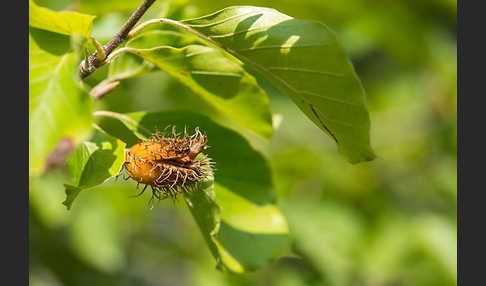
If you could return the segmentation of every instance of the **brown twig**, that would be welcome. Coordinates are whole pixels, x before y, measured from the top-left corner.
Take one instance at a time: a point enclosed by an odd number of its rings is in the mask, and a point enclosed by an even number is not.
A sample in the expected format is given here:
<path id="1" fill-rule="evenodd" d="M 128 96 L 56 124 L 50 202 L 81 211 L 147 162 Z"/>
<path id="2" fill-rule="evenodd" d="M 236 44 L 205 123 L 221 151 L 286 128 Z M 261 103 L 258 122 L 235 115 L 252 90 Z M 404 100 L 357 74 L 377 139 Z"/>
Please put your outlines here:
<path id="1" fill-rule="evenodd" d="M 104 58 L 105 58 L 124 41 L 126 40 L 130 31 L 147 10 L 156 0 L 144 0 L 143 2 L 131 16 L 118 33 L 106 45 L 102 46 L 104 53 Z M 79 66 L 80 77 L 85 78 L 97 69 L 102 66 L 106 63 L 104 60 L 100 60 L 98 56 L 98 52 L 96 51 L 87 58 L 87 66 L 84 59 Z"/>

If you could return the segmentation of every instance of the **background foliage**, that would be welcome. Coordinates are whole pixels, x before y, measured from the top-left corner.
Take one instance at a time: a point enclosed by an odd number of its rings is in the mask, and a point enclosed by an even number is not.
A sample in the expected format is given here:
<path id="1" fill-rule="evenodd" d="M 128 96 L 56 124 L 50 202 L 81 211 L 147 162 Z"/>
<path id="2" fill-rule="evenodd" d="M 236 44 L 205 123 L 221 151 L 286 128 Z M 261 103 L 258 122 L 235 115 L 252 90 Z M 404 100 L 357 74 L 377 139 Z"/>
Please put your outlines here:
<path id="1" fill-rule="evenodd" d="M 287 98 L 262 78 L 256 77 L 269 96 L 275 130 L 269 145 L 253 134 L 243 133 L 269 161 L 279 205 L 288 222 L 293 249 L 269 266 L 254 272 L 236 275 L 215 271 L 215 262 L 195 222 L 181 200 L 176 205 L 164 200 L 151 211 L 147 208 L 148 194 L 136 199 L 127 198 L 137 192 L 132 181 L 83 192 L 69 212 L 62 203 L 65 197 L 63 184 L 73 179 L 66 169 L 58 168 L 30 179 L 30 282 L 34 285 L 372 285 L 456 285 L 456 133 L 456 1 L 365 1 L 361 0 L 331 1 L 306 0 L 264 1 L 166 1 L 158 0 L 141 21 L 162 16 L 179 20 L 206 14 L 231 5 L 253 5 L 271 7 L 294 17 L 321 21 L 333 29 L 350 57 L 366 91 L 371 120 L 371 142 L 378 159 L 352 166 L 337 151 L 336 145 Z M 84 88 L 65 84 L 67 79 L 53 75 L 40 79 L 36 88 L 50 90 L 54 85 L 42 81 L 57 82 L 83 107 L 76 111 L 83 120 L 63 123 L 59 128 L 68 134 L 82 134 L 78 140 L 86 139 L 86 124 L 93 120 L 89 113 L 82 113 L 90 107 L 124 113 L 138 111 L 201 110 L 210 115 L 214 107 L 191 90 L 161 71 L 154 71 L 138 77 L 127 79 L 102 100 L 93 103 L 82 100 L 89 95 Z M 140 1 L 100 1 L 82 0 L 77 7 L 79 12 L 96 15 L 92 28 L 94 37 L 104 44 L 112 37 Z M 80 56 L 63 37 L 51 35 L 51 41 L 29 41 L 52 50 L 41 62 L 58 66 L 60 70 L 76 64 Z M 121 143 L 106 135 L 98 133 L 86 147 L 87 152 L 103 156 L 106 149 L 120 150 Z M 73 6 L 73 2 L 64 0 L 46 1 L 37 0 L 38 5 L 59 11 Z M 86 79 L 91 86 L 115 72 L 105 67 Z M 53 90 L 44 94 L 56 104 L 54 108 L 70 108 Z M 31 28 L 31 37 L 42 38 L 40 28 L 63 34 L 72 33 L 44 27 Z M 72 183 L 77 186 L 92 184 L 79 175 Z M 49 146 L 40 146 L 38 150 L 28 150 L 41 156 Z M 40 130 L 30 127 L 31 139 Z M 41 71 L 32 71 L 31 77 L 43 75 Z"/>

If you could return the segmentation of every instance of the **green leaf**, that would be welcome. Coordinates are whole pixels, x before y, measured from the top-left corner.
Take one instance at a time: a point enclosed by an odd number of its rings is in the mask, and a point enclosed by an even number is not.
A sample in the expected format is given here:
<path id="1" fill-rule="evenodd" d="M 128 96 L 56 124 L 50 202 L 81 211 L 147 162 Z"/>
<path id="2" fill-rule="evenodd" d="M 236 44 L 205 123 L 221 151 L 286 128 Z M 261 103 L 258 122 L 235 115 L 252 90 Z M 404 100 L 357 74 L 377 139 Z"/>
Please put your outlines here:
<path id="1" fill-rule="evenodd" d="M 72 178 L 72 185 L 65 185 L 67 198 L 63 203 L 70 209 L 72 203 L 79 193 L 81 191 L 101 184 L 118 173 L 125 159 L 124 154 L 125 143 L 101 131 L 96 130 L 92 138 L 88 141 L 83 142 L 71 155 L 68 159 L 67 162 Z"/>
<path id="2" fill-rule="evenodd" d="M 138 76 L 154 71 L 160 70 L 152 63 L 136 55 L 129 53 L 123 53 L 118 56 L 116 60 L 112 61 L 109 66 L 108 77 L 104 82 L 111 82 Z M 167 45 L 175 47 L 183 46 L 194 41 L 194 40 L 177 31 L 162 31 L 157 30 L 144 33 L 142 37 L 140 36 L 129 40 L 122 46 L 131 45 L 129 46 L 135 45 L 135 47 L 151 47 L 154 43 L 154 39 L 158 45 Z"/>
<path id="3" fill-rule="evenodd" d="M 65 186 L 66 199 L 64 200 L 62 204 L 66 206 L 68 210 L 70 210 L 72 205 L 72 204 L 77 197 L 79 193 L 84 189 L 67 184 L 63 185 Z"/>
<path id="4" fill-rule="evenodd" d="M 209 180 L 199 187 L 198 191 L 185 194 L 184 197 L 186 203 L 193 217 L 201 230 L 201 232 L 213 256 L 218 258 L 220 256 L 218 248 L 216 244 L 215 235 L 218 233 L 221 221 L 221 210 L 215 199 L 216 195 L 214 189 L 214 178 L 210 178 Z M 220 263 L 217 268 L 221 268 Z"/>
<path id="5" fill-rule="evenodd" d="M 134 48 L 150 48 L 155 45 L 159 46 L 164 45 L 175 47 L 182 47 L 188 44 L 197 42 L 197 37 L 196 39 L 186 36 L 181 32 L 166 30 L 167 31 L 153 30 L 154 31 L 149 31 L 127 41 L 123 46 L 128 46 Z M 111 81 L 129 78 L 141 75 L 149 72 L 159 70 L 151 63 L 136 55 L 129 53 L 123 53 L 118 56 L 116 60 L 112 61 L 109 66 L 108 79 Z"/>
<path id="6" fill-rule="evenodd" d="M 314 21 L 295 19 L 273 9 L 247 6 L 237 6 L 227 8 L 206 16 L 173 24 L 193 33 L 222 48 L 245 63 L 250 68 L 258 71 L 278 87 L 320 128 L 335 140 L 340 151 L 353 163 L 372 160 L 375 156 L 370 146 L 369 131 L 369 116 L 366 105 L 364 89 L 343 49 L 338 42 L 334 33 L 325 25 Z"/>
<path id="7" fill-rule="evenodd" d="M 88 93 L 77 84 L 78 61 L 74 52 L 69 52 L 70 46 L 70 40 L 67 36 L 33 28 L 30 28 L 29 35 L 29 156 L 29 173 L 33 174 L 43 172 L 46 158 L 62 138 L 70 138 L 77 144 L 91 132 L 93 102 Z"/>
<path id="8" fill-rule="evenodd" d="M 33 0 L 29 0 L 29 25 L 32 27 L 41 29 L 65 35 L 79 34 L 89 38 L 92 28 L 92 22 L 95 16 L 88 15 L 71 11 L 58 12 L 36 5 Z"/>
<path id="9" fill-rule="evenodd" d="M 94 0 L 80 0 L 79 10 L 84 12 L 102 14 L 107 13 L 111 13 L 119 11 L 134 11 L 143 1 L 125 0 L 106 0 L 102 1 Z"/>
<path id="10" fill-rule="evenodd" d="M 255 270 L 267 264 L 288 251 L 288 230 L 286 220 L 276 205 L 276 197 L 273 187 L 270 170 L 266 161 L 260 153 L 253 149 L 243 137 L 233 131 L 218 125 L 208 118 L 204 116 L 184 111 L 166 112 L 120 114 L 109 112 L 97 112 L 97 116 L 102 116 L 106 120 L 119 120 L 130 130 L 140 138 L 145 138 L 157 129 L 161 130 L 168 125 L 175 125 L 182 129 L 184 125 L 190 130 L 199 127 L 202 131 L 207 133 L 209 148 L 205 152 L 217 164 L 214 176 L 214 194 L 209 183 L 198 193 L 185 197 L 186 201 L 221 268 L 229 271 L 238 273 Z M 106 131 L 123 140 L 130 146 L 137 143 L 137 137 L 128 137 L 120 128 L 102 121 L 101 125 Z"/>
<path id="11" fill-rule="evenodd" d="M 29 132 L 29 174 L 37 174 L 43 172 L 45 168 L 45 160 L 62 138 L 70 138 L 77 144 L 91 131 L 92 115 L 91 115 L 93 103 L 87 92 L 81 87 L 77 76 L 79 59 L 72 50 L 71 40 L 76 43 L 78 34 L 85 37 L 90 35 L 94 16 L 86 15 L 74 12 L 57 12 L 38 6 L 31 0 L 29 4 Z"/>
<path id="12" fill-rule="evenodd" d="M 153 64 L 184 84 L 218 110 L 222 115 L 243 127 L 252 131 L 264 138 L 269 139 L 272 133 L 272 124 L 268 98 L 265 93 L 258 85 L 254 77 L 245 71 L 237 60 L 227 57 L 219 50 L 214 48 L 196 44 L 186 45 L 186 43 L 194 43 L 194 39 L 181 38 L 180 33 L 155 31 L 150 31 L 129 41 L 125 50 L 140 57 Z M 144 67 L 131 63 L 129 71 L 136 74 Z M 129 59 L 124 58 L 125 66 Z M 172 46 L 182 46 L 177 48 Z M 119 67 L 114 67 L 119 70 Z"/>

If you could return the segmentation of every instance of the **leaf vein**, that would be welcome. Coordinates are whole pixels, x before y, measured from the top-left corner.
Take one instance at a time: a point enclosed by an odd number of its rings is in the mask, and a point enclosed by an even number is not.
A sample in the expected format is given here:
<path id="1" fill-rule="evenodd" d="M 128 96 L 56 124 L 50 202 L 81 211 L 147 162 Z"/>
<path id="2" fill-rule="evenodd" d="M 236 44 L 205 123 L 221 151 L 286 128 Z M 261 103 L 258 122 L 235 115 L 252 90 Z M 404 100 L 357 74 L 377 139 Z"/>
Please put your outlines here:
<path id="1" fill-rule="evenodd" d="M 271 25 L 265 26 L 253 28 L 254 29 L 248 29 L 240 31 L 230 33 L 226 34 L 223 34 L 211 36 L 208 35 L 209 37 L 213 39 L 216 38 L 221 38 L 230 37 L 236 35 L 253 31 L 270 28 L 276 25 L 277 24 L 273 24 Z"/>
<path id="2" fill-rule="evenodd" d="M 308 95 L 317 97 L 343 104 L 360 107 L 360 104 L 341 100 L 336 98 L 330 97 L 320 94 L 308 91 L 302 90 L 296 90 L 296 93 L 303 95 Z"/>
<path id="3" fill-rule="evenodd" d="M 324 75 L 329 76 L 339 77 L 343 77 L 345 75 L 341 74 L 332 72 L 316 70 L 312 69 L 297 68 L 289 67 L 269 67 L 267 68 L 271 70 L 284 71 L 297 72 L 308 73 L 312 73 Z"/>
<path id="4" fill-rule="evenodd" d="M 211 23 L 205 24 L 187 24 L 188 26 L 193 27 L 202 28 L 215 26 L 226 22 L 231 20 L 235 19 L 255 13 L 252 11 L 250 12 L 249 12 L 237 15 L 231 16 L 227 18 Z M 260 14 L 262 13 L 256 13 L 258 14 L 253 14 L 255 15 Z M 252 14 L 251 16 L 253 16 Z"/>
<path id="5" fill-rule="evenodd" d="M 234 50 L 236 52 L 240 52 L 257 50 L 264 49 L 287 49 L 287 48 L 291 49 L 296 48 L 301 48 L 314 47 L 327 46 L 331 44 L 329 43 L 319 43 L 321 44 L 317 44 L 297 45 L 287 45 L 289 46 L 281 45 L 276 45 L 258 46 L 249 48 Z"/>
<path id="6" fill-rule="evenodd" d="M 242 75 L 237 73 L 223 72 L 217 72 L 207 71 L 193 70 L 189 72 L 192 74 L 197 74 L 208 75 L 225 76 L 229 76 L 241 78 L 242 76 Z"/>

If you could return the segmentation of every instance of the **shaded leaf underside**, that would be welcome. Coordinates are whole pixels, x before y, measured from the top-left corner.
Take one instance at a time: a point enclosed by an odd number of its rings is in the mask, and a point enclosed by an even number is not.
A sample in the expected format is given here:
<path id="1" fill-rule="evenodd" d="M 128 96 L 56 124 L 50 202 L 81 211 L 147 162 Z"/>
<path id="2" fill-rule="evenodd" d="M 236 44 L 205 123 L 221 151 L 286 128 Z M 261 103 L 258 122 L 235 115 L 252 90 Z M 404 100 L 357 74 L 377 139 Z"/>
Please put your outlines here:
<path id="1" fill-rule="evenodd" d="M 210 147 L 205 152 L 216 164 L 216 170 L 214 176 L 214 182 L 207 182 L 194 193 L 189 195 L 185 195 L 185 200 L 212 252 L 222 269 L 240 273 L 246 271 L 255 270 L 267 264 L 288 251 L 288 227 L 284 217 L 276 205 L 276 199 L 271 178 L 270 170 L 263 156 L 251 147 L 249 143 L 241 136 L 235 132 L 218 125 L 208 118 L 194 113 L 178 111 L 180 112 L 161 112 L 121 114 L 111 113 L 97 113 L 105 119 L 100 122 L 101 127 L 110 134 L 123 140 L 130 146 L 137 143 L 138 138 L 146 138 L 157 129 L 162 130 L 166 125 L 186 126 L 190 131 L 197 127 L 207 133 Z M 114 118 L 139 137 L 127 137 L 120 127 L 115 128 L 113 124 L 106 124 L 105 120 L 112 120 Z"/>

